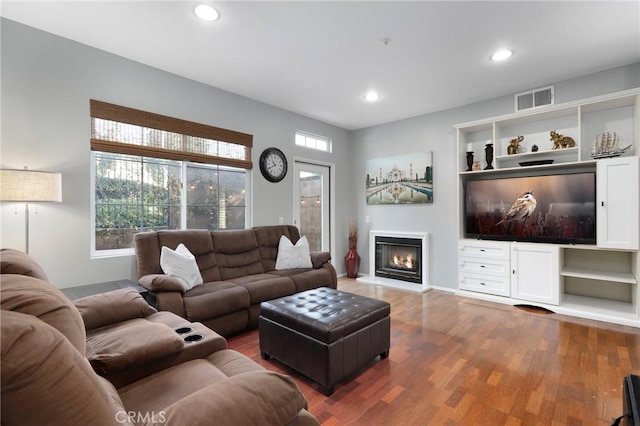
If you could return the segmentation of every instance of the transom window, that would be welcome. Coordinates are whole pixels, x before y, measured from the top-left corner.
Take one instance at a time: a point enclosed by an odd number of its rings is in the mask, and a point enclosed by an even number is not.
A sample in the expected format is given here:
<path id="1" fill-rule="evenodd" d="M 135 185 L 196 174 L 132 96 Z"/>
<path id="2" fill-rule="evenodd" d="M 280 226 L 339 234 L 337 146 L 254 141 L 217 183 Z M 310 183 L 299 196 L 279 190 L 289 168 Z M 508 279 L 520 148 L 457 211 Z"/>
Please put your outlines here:
<path id="1" fill-rule="evenodd" d="M 327 152 L 331 152 L 331 139 L 323 136 L 316 135 L 309 133 L 297 131 L 295 137 L 295 143 L 299 146 L 303 146 L 308 148 Z"/>
<path id="2" fill-rule="evenodd" d="M 240 229 L 246 227 L 247 215 L 246 192 L 249 177 L 247 171 L 252 166 L 251 157 L 252 136 L 248 135 L 91 100 L 92 136 L 91 140 L 93 178 L 92 255 L 97 256 L 133 253 L 133 234 L 143 231 L 170 229 Z"/>

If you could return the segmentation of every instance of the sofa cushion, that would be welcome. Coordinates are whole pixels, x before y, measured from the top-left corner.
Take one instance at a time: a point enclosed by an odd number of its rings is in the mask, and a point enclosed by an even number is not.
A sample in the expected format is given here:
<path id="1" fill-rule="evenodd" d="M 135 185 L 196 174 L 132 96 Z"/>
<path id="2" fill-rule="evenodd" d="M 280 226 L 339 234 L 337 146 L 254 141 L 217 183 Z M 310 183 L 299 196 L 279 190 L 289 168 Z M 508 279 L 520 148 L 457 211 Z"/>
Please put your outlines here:
<path id="1" fill-rule="evenodd" d="M 219 282 L 206 283 L 191 290 L 184 294 L 183 300 L 186 318 L 192 321 L 200 321 L 241 310 L 246 310 L 250 305 L 250 295 L 246 289 L 232 282 L 219 281 Z"/>
<path id="2" fill-rule="evenodd" d="M 307 402 L 294 380 L 287 376 L 279 373 L 268 371 L 256 371 L 238 375 L 210 385 L 184 399 L 177 401 L 168 407 L 165 412 L 167 424 L 211 424 L 211 419 L 216 419 L 215 424 L 220 426 L 251 425 L 283 425 L 289 423 L 303 409 L 307 407 Z M 216 395 L 215 403 L 211 405 L 211 395 Z M 242 401 L 242 409 L 238 409 L 238 401 Z M 209 408 L 205 411 L 199 408 L 205 405 Z"/>
<path id="3" fill-rule="evenodd" d="M 225 349 L 214 353 L 206 359 L 189 361 L 159 372 L 146 378 L 119 389 L 120 395 L 125 406 L 130 410 L 144 412 L 173 412 L 179 407 L 183 407 L 180 415 L 165 423 L 180 425 L 184 424 L 249 425 L 283 425 L 290 419 L 282 421 L 257 421 L 248 421 L 249 417 L 242 414 L 249 409 L 255 416 L 255 410 L 262 415 L 273 416 L 273 409 L 278 412 L 286 399 L 289 403 L 288 407 L 293 411 L 292 418 L 302 409 L 306 407 L 306 400 L 293 380 L 277 373 L 268 372 L 253 360 L 236 351 Z M 284 377 L 284 383 L 277 383 L 283 379 L 268 377 L 272 375 Z M 226 410 L 236 411 L 238 417 L 228 414 Z M 197 417 L 203 410 L 207 417 L 202 419 Z M 201 395 L 197 397 L 199 391 L 206 392 L 206 398 Z M 276 404 L 273 408 L 263 401 Z M 181 417 L 190 412 L 192 417 Z M 260 413 L 264 409 L 270 413 Z M 273 400 L 271 394 L 277 394 Z M 189 403 L 192 397 L 195 403 Z"/>
<path id="4" fill-rule="evenodd" d="M 212 235 L 216 258 L 219 267 L 222 280 L 228 280 L 239 277 L 254 274 L 259 274 L 265 272 L 261 262 L 259 246 L 254 231 L 245 229 L 240 230 L 212 231 Z"/>
<path id="5" fill-rule="evenodd" d="M 166 230 L 168 231 L 146 232 L 135 234 L 134 239 L 136 250 L 137 268 L 139 277 L 152 274 L 162 274 L 160 263 L 161 246 L 165 246 L 174 249 L 182 242 L 195 257 L 202 277 L 204 282 L 219 281 L 221 278 L 218 270 L 215 256 L 213 252 L 213 245 L 210 232 L 206 230 Z"/>
<path id="6" fill-rule="evenodd" d="M 49 281 L 46 273 L 39 263 L 30 255 L 21 251 L 13 249 L 2 249 L 0 252 L 0 274 L 10 274 L 25 275 L 40 279 L 48 282 Z"/>
<path id="7" fill-rule="evenodd" d="M 248 292 L 250 296 L 250 304 L 255 305 L 264 301 L 292 294 L 296 291 L 295 283 L 288 277 L 278 277 L 271 274 L 257 274 L 243 277 L 239 277 L 232 280 L 232 282 L 245 288 Z"/>
<path id="8" fill-rule="evenodd" d="M 120 396 L 127 409 L 142 412 L 160 412 L 170 405 L 208 385 L 224 380 L 227 376 L 205 359 L 196 359 L 179 364 L 132 383 L 119 389 Z M 211 398 L 206 405 L 213 405 Z M 194 424 L 190 421 L 185 424 Z"/>
<path id="9" fill-rule="evenodd" d="M 330 261 L 331 259 L 331 255 L 329 252 L 311 251 L 310 254 L 311 259 L 313 267 L 313 268 L 317 269 L 321 267 L 322 267 L 322 265 Z"/>
<path id="10" fill-rule="evenodd" d="M 168 230 L 164 231 L 158 231 L 158 243 L 162 246 L 166 246 L 170 248 L 175 248 L 181 243 L 185 245 L 191 253 L 195 256 L 197 264 L 204 282 L 216 281 L 221 279 L 214 251 L 211 232 L 206 230 Z"/>
<path id="11" fill-rule="evenodd" d="M 161 250 L 160 263 L 161 267 L 165 274 L 172 276 L 180 280 L 185 291 L 187 291 L 194 287 L 203 283 L 203 279 L 198 268 L 198 265 L 194 256 L 184 244 L 180 243 L 175 250 L 165 246 L 163 246 Z"/>
<path id="12" fill-rule="evenodd" d="M 267 226 L 255 227 L 253 228 L 260 248 L 260 253 L 265 273 L 266 272 L 274 270 L 278 251 L 279 242 L 282 235 L 284 235 L 295 244 L 300 237 L 298 228 L 292 225 L 277 225 L 275 226 Z"/>
<path id="13" fill-rule="evenodd" d="M 80 313 L 70 300 L 58 289 L 49 283 L 30 276 L 3 274 L 0 280 L 0 309 L 19 312 L 36 317 L 60 331 L 83 356 L 85 354 L 86 340 L 85 327 Z"/>
<path id="14" fill-rule="evenodd" d="M 281 270 L 299 268 L 311 268 L 312 264 L 309 251 L 309 245 L 306 236 L 301 237 L 294 245 L 287 237 L 283 235 L 280 240 L 279 245 L 275 268 L 277 270 Z"/>
<path id="15" fill-rule="evenodd" d="M 207 360 L 222 372 L 225 376 L 229 377 L 240 374 L 253 371 L 264 371 L 263 367 L 248 357 L 234 350 L 227 349 L 216 352 L 207 357 Z"/>
<path id="16" fill-rule="evenodd" d="M 131 288 L 125 288 L 77 299 L 73 302 L 82 316 L 86 329 L 88 330 L 104 326 L 110 324 L 135 318 L 142 318 L 158 311 L 149 305 L 135 289 Z"/>
<path id="17" fill-rule="evenodd" d="M 103 380 L 93 372 L 87 360 L 69 342 L 59 331 L 33 316 L 21 313 L 2 310 L 0 314 L 0 321 L 2 340 L 1 344 L 2 418 L 2 424 L 39 425 L 49 424 L 56 425 L 92 425 L 113 424 L 118 412 L 124 412 L 123 404 L 111 384 Z M 125 417 L 120 424 L 130 424 Z"/>
<path id="18" fill-rule="evenodd" d="M 318 269 L 293 269 L 281 271 L 272 271 L 268 274 L 286 277 L 292 280 L 295 286 L 295 293 L 321 287 L 331 287 L 332 281 L 332 276 L 329 270 L 324 268 Z"/>
<path id="19" fill-rule="evenodd" d="M 160 258 L 161 246 L 159 243 L 159 237 L 157 232 L 141 232 L 134 235 L 134 241 L 136 256 L 136 264 L 139 278 L 140 277 L 151 274 L 158 274 L 162 273 L 160 265 Z"/>
<path id="20" fill-rule="evenodd" d="M 91 335 L 87 340 L 87 357 L 95 370 L 105 375 L 132 365 L 141 364 L 174 354 L 182 350 L 184 346 L 184 341 L 173 329 L 164 324 L 145 322 L 145 323 Z"/>

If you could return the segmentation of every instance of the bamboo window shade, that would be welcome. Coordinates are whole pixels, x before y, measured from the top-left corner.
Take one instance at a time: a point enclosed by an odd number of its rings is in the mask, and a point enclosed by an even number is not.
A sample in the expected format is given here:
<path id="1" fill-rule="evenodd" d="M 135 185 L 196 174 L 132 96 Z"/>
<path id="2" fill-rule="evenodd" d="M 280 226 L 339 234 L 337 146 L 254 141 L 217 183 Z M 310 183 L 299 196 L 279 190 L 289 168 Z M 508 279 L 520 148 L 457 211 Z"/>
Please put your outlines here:
<path id="1" fill-rule="evenodd" d="M 221 165 L 246 169 L 252 169 L 251 151 L 253 140 L 252 135 L 148 112 L 90 99 L 91 129 L 91 149 L 97 151 L 159 158 Z"/>

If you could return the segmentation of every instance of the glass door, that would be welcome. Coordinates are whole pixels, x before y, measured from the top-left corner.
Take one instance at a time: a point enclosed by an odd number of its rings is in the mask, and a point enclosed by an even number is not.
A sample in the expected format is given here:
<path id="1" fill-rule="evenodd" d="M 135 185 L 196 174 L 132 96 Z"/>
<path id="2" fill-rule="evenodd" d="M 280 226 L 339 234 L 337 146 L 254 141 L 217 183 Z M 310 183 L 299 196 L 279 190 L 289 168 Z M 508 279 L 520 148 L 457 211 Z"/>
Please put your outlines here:
<path id="1" fill-rule="evenodd" d="M 309 242 L 310 250 L 315 251 L 330 251 L 330 216 L 329 212 L 330 200 L 330 166 L 315 164 L 295 159 L 294 164 L 294 223 L 300 230 L 301 235 L 306 235 Z"/>

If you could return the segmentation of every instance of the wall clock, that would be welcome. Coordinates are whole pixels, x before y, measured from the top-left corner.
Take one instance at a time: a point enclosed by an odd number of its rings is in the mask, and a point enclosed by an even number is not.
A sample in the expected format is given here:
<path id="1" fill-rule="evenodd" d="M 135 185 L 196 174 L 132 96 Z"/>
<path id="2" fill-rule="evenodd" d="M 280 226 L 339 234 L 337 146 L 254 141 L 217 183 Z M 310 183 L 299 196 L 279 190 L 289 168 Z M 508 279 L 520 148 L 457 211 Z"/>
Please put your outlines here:
<path id="1" fill-rule="evenodd" d="M 286 175 L 288 166 L 286 157 L 282 151 L 274 147 L 270 147 L 263 151 L 260 157 L 259 164 L 262 175 L 270 182 L 280 182 Z"/>

